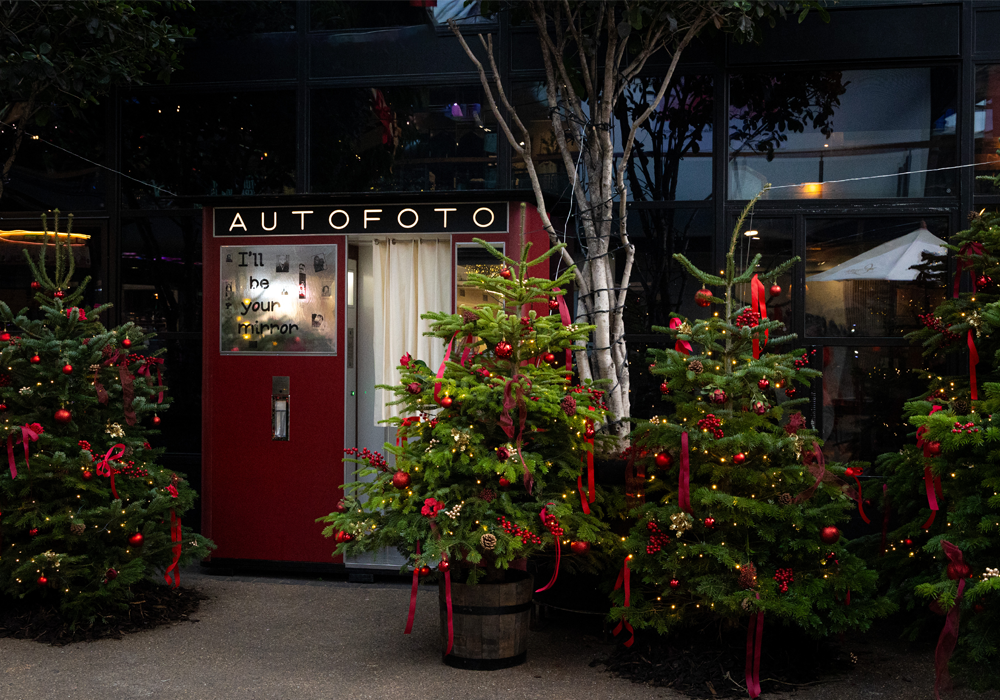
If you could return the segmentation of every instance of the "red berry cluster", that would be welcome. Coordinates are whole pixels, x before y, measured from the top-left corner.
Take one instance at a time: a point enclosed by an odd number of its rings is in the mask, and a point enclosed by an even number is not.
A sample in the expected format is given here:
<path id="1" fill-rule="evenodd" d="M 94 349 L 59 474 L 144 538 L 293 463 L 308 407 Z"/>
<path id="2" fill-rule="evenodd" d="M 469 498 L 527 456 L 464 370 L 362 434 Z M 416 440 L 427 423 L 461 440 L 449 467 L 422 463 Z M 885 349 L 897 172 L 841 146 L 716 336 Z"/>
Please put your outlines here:
<path id="1" fill-rule="evenodd" d="M 88 441 L 84 440 L 80 440 L 78 443 L 79 447 L 86 451 L 92 451 L 91 445 Z"/>
<path id="2" fill-rule="evenodd" d="M 793 387 L 789 387 L 785 389 L 785 394 L 788 399 L 794 398 L 797 392 L 797 389 Z"/>
<path id="3" fill-rule="evenodd" d="M 917 315 L 919 319 L 925 327 L 938 332 L 945 336 L 946 341 L 953 341 L 958 339 L 959 335 L 949 331 L 947 326 L 941 318 L 935 316 L 931 313 Z"/>
<path id="4" fill-rule="evenodd" d="M 492 489 L 487 488 L 480 491 L 479 497 L 483 500 L 487 502 L 491 502 L 495 499 L 496 495 Z"/>
<path id="5" fill-rule="evenodd" d="M 507 520 L 503 515 L 497 518 L 503 529 L 507 534 L 521 538 L 522 544 L 528 544 L 530 543 L 538 545 L 542 544 L 541 538 L 529 530 L 521 527 Z"/>
<path id="6" fill-rule="evenodd" d="M 748 307 L 742 311 L 737 317 L 736 324 L 739 327 L 753 327 L 759 325 L 761 318 L 760 313 L 753 311 Z"/>
<path id="7" fill-rule="evenodd" d="M 780 592 L 787 592 L 788 588 L 788 584 L 794 582 L 793 572 L 792 568 L 778 568 L 774 576 L 774 580 L 778 582 Z"/>
<path id="8" fill-rule="evenodd" d="M 11 380 L 11 376 L 6 373 L 0 373 L 0 387 L 5 387 L 10 385 Z"/>
<path id="9" fill-rule="evenodd" d="M 384 472 L 388 471 L 388 466 L 385 457 L 379 453 L 371 451 L 367 447 L 360 450 L 357 448 L 349 448 L 344 450 L 344 453 L 361 460 L 367 461 L 369 465 L 377 468 Z"/>
<path id="10" fill-rule="evenodd" d="M 706 417 L 698 421 L 697 425 L 699 429 L 712 433 L 716 439 L 723 438 L 724 434 L 721 428 L 722 422 L 713 414 L 708 414 Z"/>
<path id="11" fill-rule="evenodd" d="M 520 317 L 520 324 L 524 327 L 526 332 L 531 333 L 535 330 L 529 317 Z"/>
<path id="12" fill-rule="evenodd" d="M 114 475 L 124 475 L 130 478 L 146 478 L 150 475 L 147 469 L 135 465 L 134 461 L 130 460 L 128 462 L 124 463 L 122 467 L 113 469 Z"/>
<path id="13" fill-rule="evenodd" d="M 964 425 L 957 421 L 954 423 L 954 427 L 951 432 L 954 433 L 962 433 L 963 431 L 967 433 L 979 433 L 979 428 L 972 422 L 965 423 Z"/>
<path id="14" fill-rule="evenodd" d="M 664 533 L 660 531 L 657 523 L 653 521 L 647 522 L 647 528 L 650 533 L 650 541 L 646 548 L 646 553 L 651 555 L 657 553 L 665 546 L 670 543 L 669 537 Z"/>
<path id="15" fill-rule="evenodd" d="M 815 349 L 811 350 L 811 351 L 803 353 L 800 359 L 794 360 L 794 365 L 795 369 L 802 369 L 808 367 L 809 363 L 809 359 L 811 355 L 815 355 L 816 351 Z"/>
<path id="16" fill-rule="evenodd" d="M 553 535 L 555 538 L 561 538 L 564 534 L 564 530 L 555 516 L 551 515 L 547 515 L 544 521 L 545 525 Z"/>
<path id="17" fill-rule="evenodd" d="M 586 389 L 583 387 L 577 386 L 572 389 L 572 392 L 578 394 L 587 393 L 590 397 L 590 401 L 598 406 L 603 410 L 607 411 L 607 405 L 605 399 L 605 393 L 597 389 Z M 590 406 L 590 410 L 594 410 L 594 408 Z"/>

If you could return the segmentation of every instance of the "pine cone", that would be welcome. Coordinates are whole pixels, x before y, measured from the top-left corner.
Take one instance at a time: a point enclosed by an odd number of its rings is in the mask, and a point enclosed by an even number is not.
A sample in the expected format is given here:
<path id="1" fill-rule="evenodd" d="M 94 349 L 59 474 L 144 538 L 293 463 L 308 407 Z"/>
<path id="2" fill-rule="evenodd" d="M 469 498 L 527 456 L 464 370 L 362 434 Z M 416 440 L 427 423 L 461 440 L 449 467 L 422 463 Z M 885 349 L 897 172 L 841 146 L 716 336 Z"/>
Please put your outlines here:
<path id="1" fill-rule="evenodd" d="M 970 402 L 966 399 L 960 398 L 955 400 L 951 403 L 951 407 L 956 415 L 964 416 L 969 414 L 971 410 Z"/>
<path id="2" fill-rule="evenodd" d="M 704 367 L 701 361 L 694 360 L 688 363 L 688 368 L 696 374 L 700 375 L 704 371 Z"/>
<path id="3" fill-rule="evenodd" d="M 461 315 L 464 324 L 474 323 L 479 319 L 476 313 L 470 310 L 462 310 Z"/>
<path id="4" fill-rule="evenodd" d="M 497 539 L 495 535 L 488 533 L 482 535 L 480 541 L 481 545 L 485 550 L 490 551 L 494 549 L 497 543 Z"/>
<path id="5" fill-rule="evenodd" d="M 749 598 L 744 598 L 741 602 L 741 607 L 742 607 L 744 611 L 749 611 L 751 603 Z"/>
<path id="6" fill-rule="evenodd" d="M 752 563 L 746 563 L 741 567 L 739 577 L 739 585 L 745 589 L 751 589 L 756 587 L 757 583 L 757 573 L 755 565 Z"/>
<path id="7" fill-rule="evenodd" d="M 575 416 L 577 405 L 576 400 L 570 396 L 565 396 L 560 403 L 561 407 L 568 416 Z"/>
<path id="8" fill-rule="evenodd" d="M 779 503 L 782 505 L 788 505 L 792 503 L 792 496 L 788 493 L 782 493 L 778 498 Z"/>
<path id="9" fill-rule="evenodd" d="M 71 534 L 76 535 L 83 535 L 86 529 L 86 526 L 82 524 L 74 524 L 76 523 L 70 525 L 70 530 Z"/>

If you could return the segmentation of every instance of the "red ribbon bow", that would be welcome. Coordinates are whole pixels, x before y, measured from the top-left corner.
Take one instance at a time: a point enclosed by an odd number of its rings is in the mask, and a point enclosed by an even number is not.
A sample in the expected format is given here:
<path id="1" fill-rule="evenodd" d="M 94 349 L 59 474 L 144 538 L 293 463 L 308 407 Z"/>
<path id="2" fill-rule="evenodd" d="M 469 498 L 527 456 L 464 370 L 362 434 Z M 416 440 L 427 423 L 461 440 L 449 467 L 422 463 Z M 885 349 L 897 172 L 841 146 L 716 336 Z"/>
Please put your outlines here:
<path id="1" fill-rule="evenodd" d="M 164 577 L 165 582 L 175 588 L 179 587 L 179 562 L 182 551 L 182 546 L 183 532 L 180 518 L 177 517 L 175 511 L 171 510 L 171 540 L 173 543 L 172 551 L 174 556 L 171 564 L 166 570 Z"/>
<path id="2" fill-rule="evenodd" d="M 118 499 L 119 497 L 116 490 L 114 480 L 114 471 L 111 464 L 123 456 L 126 449 L 125 445 L 120 443 L 111 447 L 96 467 L 96 472 L 98 476 L 109 476 L 113 498 Z M 112 454 L 116 448 L 121 448 L 117 453 Z"/>
<path id="3" fill-rule="evenodd" d="M 957 643 L 960 618 L 960 602 L 963 595 L 965 584 L 965 577 L 960 575 L 956 594 L 953 605 L 948 612 L 935 652 L 935 668 L 936 672 L 935 687 L 936 699 L 940 700 L 940 689 L 947 689 L 950 684 L 948 669 L 948 663 Z M 941 539 L 941 544 L 945 554 L 951 565 L 958 569 L 966 569 L 962 552 L 958 547 L 947 541 Z"/>
<path id="4" fill-rule="evenodd" d="M 28 458 L 29 456 L 29 442 L 36 442 L 40 436 L 44 431 L 43 427 L 38 423 L 26 424 L 20 428 L 21 435 L 15 439 L 16 431 L 8 435 L 7 442 L 7 448 L 11 478 L 16 478 L 17 471 L 13 453 L 13 445 L 17 443 L 23 443 L 24 447 L 25 461 L 25 466 L 30 469 Z"/>
<path id="5" fill-rule="evenodd" d="M 866 524 L 871 522 L 870 520 L 863 510 L 863 502 L 862 487 L 859 478 L 862 472 L 861 467 L 848 467 L 845 472 L 847 476 L 850 476 L 854 478 L 857 484 L 857 500 L 859 513 Z"/>
<path id="6" fill-rule="evenodd" d="M 692 351 L 692 347 L 690 342 L 678 339 L 675 344 L 675 350 L 685 355 L 690 355 Z M 673 317 L 670 322 L 670 329 L 677 329 L 684 323 L 679 317 Z"/>
<path id="7" fill-rule="evenodd" d="M 765 301 L 765 289 L 763 284 L 758 278 L 756 274 L 751 278 L 751 311 L 759 313 L 761 322 L 767 320 L 767 313 Z M 761 346 L 759 338 L 755 337 L 753 340 L 753 355 L 754 359 L 759 359 Z M 764 330 L 764 346 L 766 346 L 768 338 L 768 331 Z"/>
<path id="8" fill-rule="evenodd" d="M 925 489 L 929 507 L 931 511 L 929 518 L 921 527 L 927 530 L 933 523 L 939 509 L 938 496 L 943 499 L 943 493 L 940 476 L 933 475 L 929 460 L 933 455 L 930 446 L 932 441 L 923 439 L 927 431 L 927 426 L 920 426 L 917 431 L 917 447 L 923 450 L 925 461 L 924 475 Z M 934 405 L 928 415 L 932 415 L 943 408 L 939 405 Z"/>
<path id="9" fill-rule="evenodd" d="M 550 580 L 545 586 L 534 592 L 539 593 L 547 590 L 553 586 L 558 576 L 561 553 L 561 545 L 558 537 L 553 532 L 555 544 L 556 559 L 554 571 Z M 547 510 L 544 506 L 540 512 L 540 518 L 544 527 L 546 527 Z"/>
<path id="10" fill-rule="evenodd" d="M 615 585 L 614 590 L 624 587 L 624 608 L 630 607 L 630 571 L 628 563 L 631 555 L 627 555 L 625 559 Z M 629 647 L 633 645 L 635 636 L 633 628 L 623 614 L 620 621 L 613 631 L 613 635 L 617 636 L 624 627 L 630 634 L 630 638 L 624 642 L 624 646 Z"/>

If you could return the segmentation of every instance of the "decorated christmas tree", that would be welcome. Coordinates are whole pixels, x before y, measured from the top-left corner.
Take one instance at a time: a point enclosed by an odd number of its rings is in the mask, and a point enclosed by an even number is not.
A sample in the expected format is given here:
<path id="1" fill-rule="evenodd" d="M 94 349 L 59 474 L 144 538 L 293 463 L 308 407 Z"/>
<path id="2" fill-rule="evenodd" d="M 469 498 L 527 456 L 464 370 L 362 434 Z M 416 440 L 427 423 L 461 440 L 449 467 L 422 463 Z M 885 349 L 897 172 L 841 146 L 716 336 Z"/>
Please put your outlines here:
<path id="1" fill-rule="evenodd" d="M 977 687 L 995 687 L 1000 678 L 996 661 L 1000 658 L 1000 597 L 1000 496 L 1000 430 L 993 418 L 1000 408 L 1000 292 L 994 279 L 1000 280 L 1000 214 L 984 211 L 970 215 L 970 228 L 954 235 L 947 247 L 956 255 L 956 276 L 947 299 L 922 319 L 925 327 L 907 337 L 923 345 L 927 368 L 918 371 L 928 384 L 926 394 L 905 405 L 905 417 L 915 429 L 911 443 L 898 452 L 881 455 L 876 467 L 886 475 L 894 526 L 882 540 L 880 564 L 891 595 L 911 613 L 913 635 L 924 625 L 941 626 L 940 613 L 948 611 L 938 643 L 938 687 L 946 685 L 948 660 L 957 642 L 956 664 L 976 671 L 967 677 Z M 956 375 L 933 370 L 943 366 L 960 370 Z M 959 291 L 964 281 L 968 291 Z"/>
<path id="2" fill-rule="evenodd" d="M 0 301 L 0 438 L 6 441 L 8 463 L 0 477 L 0 596 L 56 606 L 68 621 L 82 624 L 127 608 L 133 587 L 157 570 L 176 587 L 180 565 L 209 554 L 211 542 L 181 526 L 181 515 L 193 505 L 196 496 L 183 477 L 156 464 L 164 448 L 154 445 L 161 414 L 170 403 L 162 379 L 162 358 L 146 353 L 149 336 L 130 323 L 109 331 L 97 319 L 110 305 L 86 309 L 79 306 L 89 278 L 70 290 L 74 267 L 67 234 L 46 234 L 36 263 L 29 257 L 38 310 L 14 313 Z M 45 269 L 54 246 L 55 274 Z"/>
<path id="3" fill-rule="evenodd" d="M 385 444 L 392 464 L 381 454 L 364 451 L 357 455 L 359 481 L 344 486 L 346 496 L 336 512 L 321 520 L 329 523 L 324 533 L 340 542 L 335 554 L 354 554 L 394 547 L 405 553 L 413 570 L 429 575 L 432 566 L 463 583 L 503 581 L 508 570 L 534 554 L 552 553 L 545 577 L 567 563 L 561 552 L 572 553 L 570 567 L 615 544 L 602 519 L 604 493 L 594 484 L 592 459 L 596 429 L 606 414 L 600 389 L 573 384 L 569 347 L 588 336 L 591 327 L 570 324 L 562 290 L 572 281 L 572 269 L 553 280 L 527 277 L 529 269 L 546 261 L 558 247 L 529 262 L 527 245 L 519 261 L 509 258 L 484 243 L 501 264 L 496 274 L 469 273 L 469 284 L 504 302 L 462 309 L 460 314 L 430 313 L 433 332 L 447 346 L 445 362 L 435 369 L 407 354 L 399 361 L 400 383 L 385 388 L 393 391 L 403 416 L 386 421 L 397 427 L 398 445 Z"/>
<path id="4" fill-rule="evenodd" d="M 634 627 L 649 627 L 664 634 L 679 627 L 751 619 L 757 646 L 748 644 L 748 659 L 760 656 L 760 627 L 765 617 L 819 636 L 853 628 L 864 629 L 892 606 L 875 594 L 876 574 L 848 550 L 838 525 L 849 519 L 860 500 L 849 484 L 862 467 L 825 464 L 819 440 L 798 408 L 808 401 L 798 396 L 820 372 L 809 368 L 811 353 L 781 351 L 795 336 L 783 335 L 783 325 L 766 317 L 765 285 L 796 264 L 795 258 L 757 275 L 758 254 L 743 271 L 737 268 L 735 246 L 752 201 L 737 223 L 721 277 L 704 272 L 681 255 L 674 256 L 704 287 L 695 295 L 700 306 L 711 310 L 704 319 L 674 319 L 668 330 L 672 349 L 654 350 L 651 371 L 662 380 L 663 414 L 637 424 L 630 453 L 630 491 L 636 517 L 626 543 L 628 554 L 614 597 L 617 606 L 611 614 Z M 744 306 L 737 293 L 748 286 L 751 305 Z M 749 661 L 747 679 L 753 697 L 756 691 Z M 708 287 L 722 288 L 717 297 Z"/>

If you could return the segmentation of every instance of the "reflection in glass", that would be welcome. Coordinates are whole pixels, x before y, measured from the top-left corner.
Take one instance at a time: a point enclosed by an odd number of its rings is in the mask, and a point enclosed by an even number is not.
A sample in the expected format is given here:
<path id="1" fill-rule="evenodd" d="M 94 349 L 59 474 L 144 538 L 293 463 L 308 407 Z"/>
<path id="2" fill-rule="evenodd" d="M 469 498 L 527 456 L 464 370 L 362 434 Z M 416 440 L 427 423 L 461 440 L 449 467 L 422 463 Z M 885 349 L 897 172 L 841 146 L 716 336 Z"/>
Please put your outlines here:
<path id="1" fill-rule="evenodd" d="M 560 192 L 568 191 L 570 180 L 562 163 L 562 159 L 556 139 L 552 132 L 552 123 L 550 119 L 545 86 L 543 82 L 516 83 L 513 92 L 512 103 L 529 132 L 531 139 L 531 154 L 542 189 L 548 192 Z M 532 189 L 524 160 L 514 153 L 512 165 L 512 183 L 516 189 Z M 568 146 L 575 159 L 578 154 L 578 147 L 575 141 L 570 140 Z M 564 132 L 568 136 L 576 131 L 567 124 Z"/>
<path id="2" fill-rule="evenodd" d="M 713 81 L 710 75 L 688 75 L 673 80 L 664 99 L 659 102 L 650 117 L 637 131 L 635 143 L 626 171 L 626 183 L 629 198 L 638 201 L 705 200 L 712 196 L 712 123 L 714 115 Z M 641 114 L 648 108 L 660 86 L 662 76 L 635 80 L 620 103 L 621 116 Z M 622 144 L 627 140 L 632 119 L 621 118 L 617 121 Z"/>
<path id="3" fill-rule="evenodd" d="M 762 256 L 755 271 L 761 275 L 779 266 L 793 256 L 793 222 L 791 218 L 768 218 L 751 216 L 744 222 L 744 230 L 740 232 L 735 251 L 738 271 L 746 269 L 753 257 L 758 254 Z M 789 329 L 793 326 L 794 312 L 794 301 L 792 293 L 792 272 L 790 271 L 775 281 L 780 289 L 777 294 L 773 293 L 774 283 L 768 282 L 765 286 L 765 301 L 768 318 L 784 322 Z M 751 302 L 752 291 L 749 284 L 736 286 L 735 295 L 738 304 L 748 306 Z M 729 227 L 730 232 L 736 220 L 734 216 Z"/>
<path id="4" fill-rule="evenodd" d="M 736 74 L 731 77 L 729 198 L 750 199 L 766 182 L 778 186 L 769 193 L 768 198 L 880 198 L 945 196 L 956 192 L 954 172 L 920 173 L 914 171 L 954 166 L 957 162 L 956 115 L 958 81 L 955 69 L 940 67 L 836 71 L 801 71 L 765 74 Z M 901 176 L 834 184 L 830 181 L 898 172 Z"/>
<path id="5" fill-rule="evenodd" d="M 121 271 L 122 281 L 123 319 L 137 324 L 147 331 L 168 332 L 201 332 L 202 290 L 201 216 L 179 216 L 135 219 L 127 219 L 122 228 L 121 244 L 122 256 Z"/>
<path id="6" fill-rule="evenodd" d="M 917 315 L 929 312 L 943 299 L 947 252 L 943 245 L 948 235 L 948 223 L 946 218 L 881 217 L 881 218 L 807 219 L 806 230 L 807 253 L 806 264 L 806 335 L 834 337 L 899 336 L 922 326 Z"/>
<path id="7" fill-rule="evenodd" d="M 823 450 L 828 460 L 844 461 L 853 460 L 873 461 L 879 454 L 900 449 L 913 429 L 902 420 L 904 403 L 923 393 L 926 388 L 912 368 L 926 366 L 919 347 L 882 348 L 826 347 L 821 349 L 823 378 L 822 415 L 820 421 L 821 435 L 825 442 Z"/>
<path id="8" fill-rule="evenodd" d="M 327 1 L 310 3 L 310 30 L 315 31 L 338 31 L 360 29 L 373 29 L 422 25 L 428 23 L 428 14 L 436 8 L 425 8 L 407 0 L 381 0 L 377 2 L 350 2 L 325 0 Z"/>
<path id="9" fill-rule="evenodd" d="M 157 208 L 170 206 L 169 194 L 218 196 L 293 193 L 295 186 L 295 99 L 292 91 L 250 93 L 168 93 L 130 96 L 124 100 L 122 110 L 123 165 L 126 175 L 151 184 L 147 185 L 122 177 L 123 203 L 129 208 Z"/>
<path id="10" fill-rule="evenodd" d="M 459 244 L 456 249 L 456 306 L 459 313 L 465 308 L 474 308 L 487 304 L 505 305 L 503 299 L 487 292 L 470 285 L 468 275 L 472 273 L 491 276 L 499 275 L 501 265 L 499 261 L 479 244 L 464 245 Z M 503 251 L 503 244 L 493 244 L 498 249 Z"/>
<path id="11" fill-rule="evenodd" d="M 312 94 L 312 189 L 319 192 L 460 190 L 495 188 L 496 182 L 497 132 L 490 108 L 484 108 L 481 87 L 395 87 L 316 90 Z"/>
<path id="12" fill-rule="evenodd" d="M 976 70 L 975 121 L 974 129 L 975 145 L 975 162 L 983 166 L 975 168 L 977 175 L 990 175 L 1000 172 L 1000 122 L 1000 102 L 993 99 L 1000 96 L 1000 66 L 994 65 L 978 66 Z M 990 183 L 976 180 L 976 193 L 989 194 L 998 194 L 997 189 Z"/>

